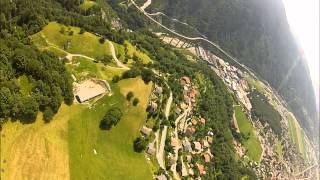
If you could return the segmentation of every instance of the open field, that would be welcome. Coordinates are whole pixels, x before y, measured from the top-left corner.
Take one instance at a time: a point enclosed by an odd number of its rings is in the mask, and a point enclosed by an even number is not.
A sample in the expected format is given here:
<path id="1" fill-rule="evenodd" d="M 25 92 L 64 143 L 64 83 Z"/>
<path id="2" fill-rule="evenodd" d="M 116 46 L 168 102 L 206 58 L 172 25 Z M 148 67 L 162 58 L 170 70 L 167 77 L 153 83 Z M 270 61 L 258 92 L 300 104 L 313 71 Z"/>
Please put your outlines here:
<path id="1" fill-rule="evenodd" d="M 96 2 L 89 0 L 84 0 L 84 1 L 79 7 L 83 10 L 87 10 L 96 4 L 98 4 Z"/>
<path id="2" fill-rule="evenodd" d="M 69 164 L 68 143 L 67 139 L 68 135 L 68 128 L 67 123 L 70 117 L 78 112 L 78 105 L 74 105 L 70 107 L 62 105 L 58 113 L 50 123 L 46 124 L 42 121 L 42 114 L 39 112 L 36 122 L 32 124 L 24 125 L 19 122 L 9 122 L 5 124 L 1 133 L 1 168 L 5 170 L 1 175 L 1 179 L 11 180 L 30 179 L 43 179 L 47 180 L 56 179 L 69 179 Z"/>
<path id="3" fill-rule="evenodd" d="M 139 130 L 146 118 L 146 114 L 145 109 L 147 104 L 148 96 L 151 92 L 152 83 L 146 86 L 140 78 L 121 80 L 118 85 L 112 85 L 114 96 L 105 96 L 99 100 L 90 108 L 83 105 L 62 106 L 57 114 L 51 122 L 47 124 L 43 123 L 41 114 L 40 113 L 35 123 L 28 125 L 23 125 L 17 122 L 14 123 L 10 122 L 5 125 L 1 134 L 1 167 L 5 170 L 2 174 L 1 179 L 17 180 L 22 179 L 107 179 L 124 179 L 128 177 L 132 179 L 152 179 L 152 173 L 143 153 L 135 153 L 133 150 L 133 141 L 139 134 Z M 99 129 L 99 122 L 106 111 L 112 106 L 116 106 L 123 109 L 124 116 L 116 127 L 109 131 L 103 131 Z M 132 91 L 141 102 L 136 107 L 126 101 L 124 97 L 128 91 Z M 98 154 L 92 153 L 94 148 Z"/>
<path id="4" fill-rule="evenodd" d="M 147 102 L 147 94 L 151 94 L 151 85 L 144 85 L 143 81 L 139 78 L 123 80 L 119 82 L 119 86 L 116 85 L 112 87 L 114 95 L 110 97 L 105 96 L 96 103 L 92 109 L 85 109 L 78 117 L 73 117 L 69 123 L 69 139 L 71 178 L 74 179 L 126 179 L 130 176 L 130 179 L 152 179 L 151 171 L 143 153 L 141 154 L 133 152 L 133 141 L 139 134 L 139 129 L 145 121 L 146 117 L 145 109 Z M 116 106 L 123 110 L 124 115 L 118 124 L 109 131 L 103 131 L 99 129 L 99 123 L 105 112 L 110 108 Z M 139 98 L 141 103 L 136 108 L 126 101 L 124 96 L 127 91 L 131 91 Z M 95 156 L 94 151 L 95 149 L 97 153 Z"/>
<path id="5" fill-rule="evenodd" d="M 85 79 L 95 77 L 93 78 L 98 78 L 108 80 L 112 80 L 113 76 L 122 74 L 124 70 L 116 67 L 106 66 L 101 63 L 96 63 L 91 60 L 81 57 L 74 57 L 71 62 L 66 65 L 67 69 L 69 70 L 71 74 L 74 74 L 78 81 L 84 80 Z"/>
<path id="6" fill-rule="evenodd" d="M 127 40 L 125 43 L 128 49 L 128 54 L 130 57 L 134 57 L 132 56 L 135 55 L 141 59 L 143 64 L 147 64 L 152 62 L 151 58 L 147 55 L 139 50 L 130 43 Z"/>
<path id="7" fill-rule="evenodd" d="M 283 148 L 280 141 L 276 141 L 275 148 L 277 154 L 279 159 L 282 159 L 283 153 Z"/>
<path id="8" fill-rule="evenodd" d="M 40 49 L 46 47 L 51 46 L 55 46 L 70 53 L 77 54 L 82 54 L 94 58 L 100 57 L 106 54 L 109 55 L 111 54 L 107 43 L 103 44 L 99 43 L 99 37 L 90 33 L 86 32 L 82 34 L 79 34 L 81 28 L 75 27 L 68 27 L 58 23 L 54 22 L 50 22 L 47 26 L 44 27 L 42 31 L 31 36 L 31 39 Z M 72 35 L 68 34 L 72 32 L 74 33 Z M 63 33 L 60 31 L 64 31 Z"/>
<path id="9" fill-rule="evenodd" d="M 305 140 L 305 135 L 299 124 L 295 118 L 294 118 L 292 114 L 288 114 L 287 116 L 289 128 L 289 133 L 292 140 L 297 147 L 299 151 L 302 155 L 305 159 L 306 157 Z"/>
<path id="10" fill-rule="evenodd" d="M 244 134 L 249 136 L 249 138 L 248 140 L 244 140 L 244 143 L 243 144 L 246 150 L 248 150 L 247 155 L 253 160 L 257 162 L 259 162 L 262 151 L 262 148 L 259 140 L 255 134 L 254 131 L 252 124 L 251 125 L 250 121 L 242 111 L 240 106 L 235 106 L 235 113 L 238 125 L 239 125 L 240 132 Z"/>

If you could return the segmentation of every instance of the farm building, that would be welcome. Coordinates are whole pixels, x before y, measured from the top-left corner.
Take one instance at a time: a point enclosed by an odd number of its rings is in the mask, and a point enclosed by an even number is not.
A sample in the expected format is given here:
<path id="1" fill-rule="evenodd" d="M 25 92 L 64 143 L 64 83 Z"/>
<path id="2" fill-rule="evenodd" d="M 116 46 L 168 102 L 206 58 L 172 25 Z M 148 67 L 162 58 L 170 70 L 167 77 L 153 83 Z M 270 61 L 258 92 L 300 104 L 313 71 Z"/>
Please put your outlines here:
<path id="1" fill-rule="evenodd" d="M 89 79 L 91 80 L 87 80 L 79 84 L 75 84 L 74 91 L 75 97 L 79 103 L 82 103 L 87 101 L 100 95 L 101 95 L 107 91 L 107 86 L 104 84 L 105 82 L 97 80 Z"/>

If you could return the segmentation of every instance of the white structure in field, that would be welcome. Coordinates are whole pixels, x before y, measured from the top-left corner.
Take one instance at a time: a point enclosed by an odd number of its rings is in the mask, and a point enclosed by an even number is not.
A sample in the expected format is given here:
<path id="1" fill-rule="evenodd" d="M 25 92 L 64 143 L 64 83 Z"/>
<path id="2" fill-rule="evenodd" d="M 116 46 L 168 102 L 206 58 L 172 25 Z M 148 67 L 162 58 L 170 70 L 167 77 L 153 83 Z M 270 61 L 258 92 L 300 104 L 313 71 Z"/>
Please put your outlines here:
<path id="1" fill-rule="evenodd" d="M 74 93 L 77 100 L 81 103 L 85 102 L 100 95 L 101 95 L 107 91 L 108 87 L 105 81 L 90 79 L 78 84 L 79 83 L 75 83 L 74 89 Z"/>

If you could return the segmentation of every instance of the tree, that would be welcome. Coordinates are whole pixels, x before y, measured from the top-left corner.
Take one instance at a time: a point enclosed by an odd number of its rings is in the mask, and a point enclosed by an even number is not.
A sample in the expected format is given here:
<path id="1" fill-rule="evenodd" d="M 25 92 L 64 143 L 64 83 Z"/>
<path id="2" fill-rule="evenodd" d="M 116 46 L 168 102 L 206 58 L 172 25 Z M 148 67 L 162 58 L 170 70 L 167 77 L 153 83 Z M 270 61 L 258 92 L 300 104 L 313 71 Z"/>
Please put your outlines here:
<path id="1" fill-rule="evenodd" d="M 134 95 L 132 91 L 131 91 L 127 93 L 126 97 L 128 101 L 130 101 Z"/>
<path id="2" fill-rule="evenodd" d="M 139 152 L 139 153 L 146 149 L 147 143 L 147 141 L 143 138 L 139 137 L 135 139 L 134 142 L 134 150 L 135 152 Z"/>
<path id="3" fill-rule="evenodd" d="M 99 42 L 102 44 L 106 43 L 105 42 L 105 38 L 104 37 L 100 37 L 102 38 L 99 38 Z"/>
<path id="4" fill-rule="evenodd" d="M 141 71 L 141 75 L 143 80 L 145 84 L 147 84 L 153 79 L 154 75 L 153 71 L 150 69 L 143 68 Z"/>
<path id="5" fill-rule="evenodd" d="M 85 33 L 85 29 L 81 28 L 79 32 L 79 34 L 84 34 Z"/>
<path id="6" fill-rule="evenodd" d="M 45 122 L 48 122 L 53 118 L 54 114 L 54 113 L 50 107 L 46 107 L 44 112 L 43 113 L 43 118 Z"/>
<path id="7" fill-rule="evenodd" d="M 137 106 L 139 102 L 140 102 L 138 98 L 134 98 L 133 103 L 134 106 Z"/>
<path id="8" fill-rule="evenodd" d="M 63 26 L 61 27 L 59 32 L 62 34 L 66 33 L 65 32 L 65 27 Z"/>
<path id="9" fill-rule="evenodd" d="M 117 75 L 113 77 L 112 80 L 113 83 L 116 83 L 121 79 L 120 76 Z"/>
<path id="10" fill-rule="evenodd" d="M 122 116 L 122 113 L 120 109 L 118 108 L 112 108 L 108 111 L 107 111 L 105 115 L 101 121 L 99 127 L 101 128 L 99 129 L 105 130 L 109 130 L 119 122 Z"/>

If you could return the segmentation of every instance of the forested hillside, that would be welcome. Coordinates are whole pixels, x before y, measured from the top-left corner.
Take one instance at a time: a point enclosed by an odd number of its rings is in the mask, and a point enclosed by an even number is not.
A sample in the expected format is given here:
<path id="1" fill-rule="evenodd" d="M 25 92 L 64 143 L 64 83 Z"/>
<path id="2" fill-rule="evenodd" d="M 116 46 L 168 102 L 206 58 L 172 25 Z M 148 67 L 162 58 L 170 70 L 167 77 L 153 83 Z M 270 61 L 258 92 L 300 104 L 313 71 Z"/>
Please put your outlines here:
<path id="1" fill-rule="evenodd" d="M 251 68 L 263 79 L 268 81 L 285 99 L 288 103 L 289 107 L 300 120 L 304 127 L 310 130 L 315 124 L 316 115 L 314 94 L 308 70 L 305 64 L 305 60 L 290 31 L 287 21 L 283 5 L 280 0 L 266 0 L 262 1 L 248 0 L 241 0 L 237 1 L 231 0 L 200 0 L 196 1 L 190 0 L 155 0 L 146 11 L 155 12 L 161 11 L 169 16 L 180 20 L 194 26 L 204 34 L 211 40 L 218 43 L 221 47 L 225 49 L 241 62 Z"/>

